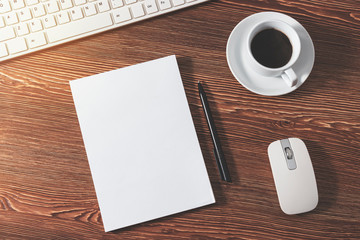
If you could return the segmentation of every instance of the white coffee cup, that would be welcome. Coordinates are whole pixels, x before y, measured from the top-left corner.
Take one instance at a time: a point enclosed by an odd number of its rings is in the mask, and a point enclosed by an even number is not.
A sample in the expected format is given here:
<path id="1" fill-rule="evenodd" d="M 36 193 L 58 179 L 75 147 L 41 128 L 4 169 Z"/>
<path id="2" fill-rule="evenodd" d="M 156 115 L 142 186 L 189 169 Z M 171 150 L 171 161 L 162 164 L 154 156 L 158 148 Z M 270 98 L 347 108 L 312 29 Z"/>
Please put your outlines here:
<path id="1" fill-rule="evenodd" d="M 246 57 L 247 63 L 250 69 L 259 74 L 268 77 L 281 77 L 285 82 L 288 86 L 292 87 L 296 85 L 298 78 L 292 67 L 299 57 L 301 49 L 301 42 L 298 34 L 293 27 L 285 22 L 278 20 L 267 20 L 260 22 L 252 27 L 249 32 L 246 38 Z M 260 32 L 267 29 L 273 29 L 277 30 L 281 32 L 287 36 L 292 46 L 292 54 L 289 61 L 285 65 L 281 67 L 275 68 L 270 68 L 263 65 L 258 62 L 254 57 L 251 50 L 251 44 L 254 37 Z"/>

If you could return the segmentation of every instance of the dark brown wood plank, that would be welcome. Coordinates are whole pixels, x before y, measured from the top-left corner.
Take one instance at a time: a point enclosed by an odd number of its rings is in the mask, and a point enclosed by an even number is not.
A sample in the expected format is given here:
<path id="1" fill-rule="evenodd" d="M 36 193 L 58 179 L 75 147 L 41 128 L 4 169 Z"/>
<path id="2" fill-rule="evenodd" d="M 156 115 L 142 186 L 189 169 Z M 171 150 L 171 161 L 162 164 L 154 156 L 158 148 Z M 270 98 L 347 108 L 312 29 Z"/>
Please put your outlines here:
<path id="1" fill-rule="evenodd" d="M 269 239 L 297 238 L 326 239 L 360 238 L 360 192 L 359 188 L 360 108 L 359 92 L 360 86 L 360 3 L 355 0 L 338 1 L 334 0 L 324 1 L 295 0 L 261 1 L 214 0 L 200 5 L 42 51 L 1 63 L 0 70 L 0 238 L 9 239 L 236 239 L 244 238 Z M 194 121 L 217 202 L 213 205 L 152 221 L 109 233 L 104 233 L 100 214 L 68 82 L 75 79 L 166 56 L 176 54 Z M 237 23 L 249 15 L 262 11 L 276 11 L 288 14 L 298 20 L 309 32 L 314 42 L 316 53 L 314 69 L 306 83 L 293 93 L 277 97 L 267 97 L 254 94 L 242 87 L 232 75 L 227 65 L 225 51 L 228 36 Z M 292 136 L 302 138 L 308 146 L 316 174 L 320 198 L 319 206 L 312 212 L 296 216 L 288 216 L 282 213 L 279 207 L 266 150 L 269 143 L 275 140 Z M 212 145 L 198 95 L 196 85 L 198 80 L 202 81 L 207 92 L 233 180 L 232 185 L 221 182 L 212 152 Z"/>

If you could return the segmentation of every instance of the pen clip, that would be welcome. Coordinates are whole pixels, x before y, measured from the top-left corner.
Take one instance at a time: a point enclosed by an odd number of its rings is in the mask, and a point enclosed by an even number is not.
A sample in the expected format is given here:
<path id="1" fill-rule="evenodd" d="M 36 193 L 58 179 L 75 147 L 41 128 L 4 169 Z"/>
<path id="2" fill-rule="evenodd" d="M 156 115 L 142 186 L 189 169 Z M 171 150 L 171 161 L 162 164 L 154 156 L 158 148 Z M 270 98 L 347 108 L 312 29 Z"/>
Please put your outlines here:
<path id="1" fill-rule="evenodd" d="M 213 149 L 216 162 L 218 166 L 219 171 L 220 169 L 219 173 L 220 171 L 220 176 L 223 181 L 225 181 L 225 178 L 224 171 L 220 163 L 219 157 L 217 152 L 215 148 Z"/>

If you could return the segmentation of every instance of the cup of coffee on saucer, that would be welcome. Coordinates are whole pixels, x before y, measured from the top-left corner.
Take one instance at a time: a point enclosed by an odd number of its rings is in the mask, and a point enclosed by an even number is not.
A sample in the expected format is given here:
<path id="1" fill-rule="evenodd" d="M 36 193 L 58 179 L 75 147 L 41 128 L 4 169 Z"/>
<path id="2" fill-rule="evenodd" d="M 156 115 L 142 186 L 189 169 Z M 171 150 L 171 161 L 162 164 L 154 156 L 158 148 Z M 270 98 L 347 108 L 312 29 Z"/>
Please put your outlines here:
<path id="1" fill-rule="evenodd" d="M 229 38 L 227 46 L 227 59 L 230 69 L 235 77 L 244 87 L 253 92 L 263 95 L 271 96 L 282 95 L 293 91 L 303 84 L 311 72 L 314 62 L 315 57 L 313 44 L 309 35 L 303 26 L 294 19 L 284 14 L 273 12 L 262 12 L 250 16 L 241 21 L 234 29 Z"/>

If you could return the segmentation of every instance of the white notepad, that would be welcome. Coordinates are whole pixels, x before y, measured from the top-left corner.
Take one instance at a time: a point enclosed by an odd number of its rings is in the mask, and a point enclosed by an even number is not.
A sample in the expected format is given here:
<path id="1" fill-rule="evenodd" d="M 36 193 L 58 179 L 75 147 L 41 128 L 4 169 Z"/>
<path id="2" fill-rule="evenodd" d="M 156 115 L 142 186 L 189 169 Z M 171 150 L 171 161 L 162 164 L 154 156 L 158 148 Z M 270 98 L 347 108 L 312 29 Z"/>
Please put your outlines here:
<path id="1" fill-rule="evenodd" d="M 96 192 L 104 226 L 106 232 L 210 204 L 215 202 L 214 197 L 190 112 L 175 56 L 170 56 L 163 58 L 76 80 L 70 82 L 71 88 Z"/>

